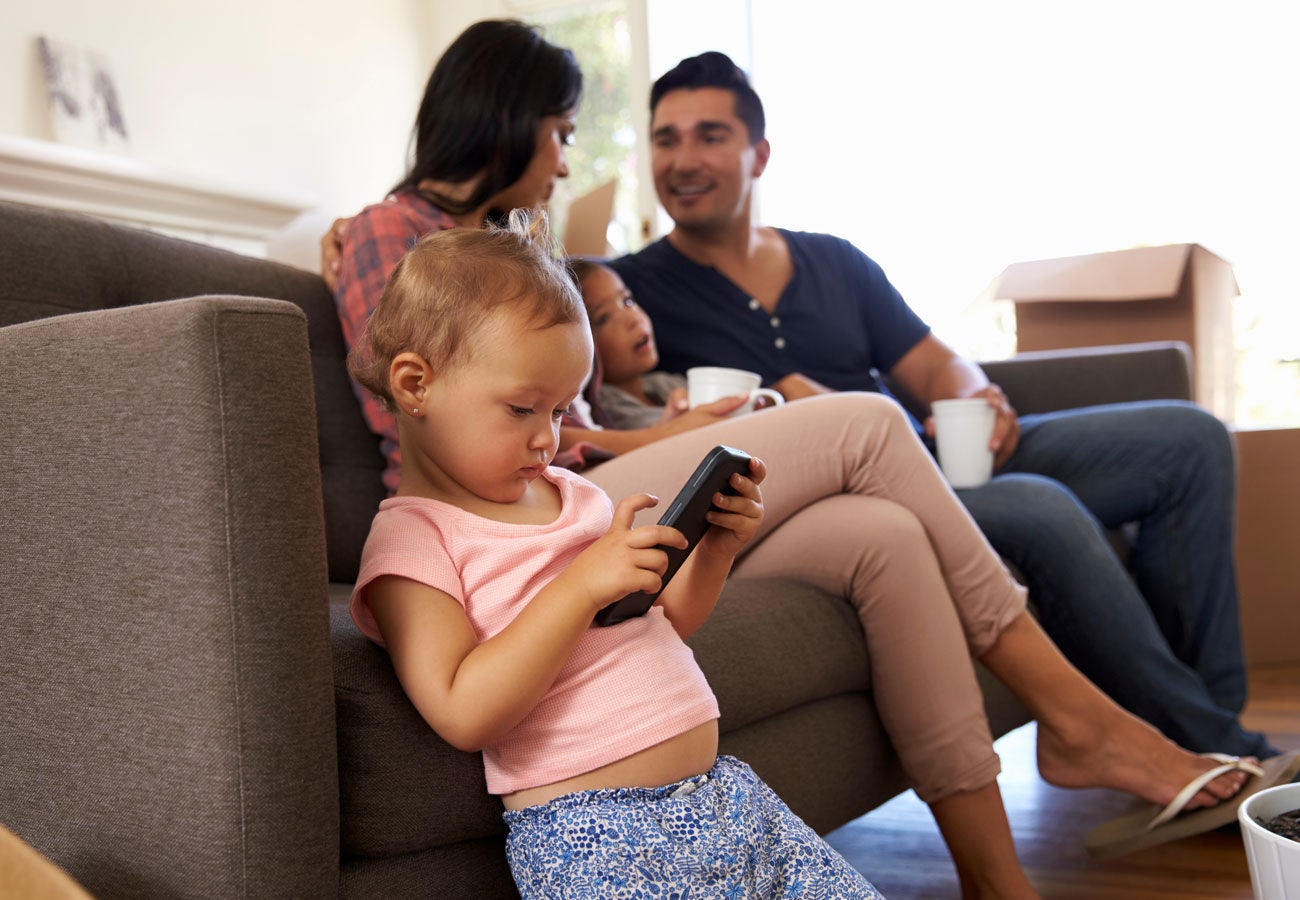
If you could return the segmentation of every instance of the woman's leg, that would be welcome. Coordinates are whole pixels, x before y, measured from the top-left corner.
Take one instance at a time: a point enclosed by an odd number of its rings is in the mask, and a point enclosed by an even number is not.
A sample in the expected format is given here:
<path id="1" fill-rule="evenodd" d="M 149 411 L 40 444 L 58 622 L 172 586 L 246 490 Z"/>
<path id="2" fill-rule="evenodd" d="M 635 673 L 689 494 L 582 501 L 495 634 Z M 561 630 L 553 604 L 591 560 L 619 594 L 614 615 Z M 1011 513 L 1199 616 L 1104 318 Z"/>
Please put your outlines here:
<path id="1" fill-rule="evenodd" d="M 793 514 L 737 564 L 738 575 L 794 577 L 851 599 L 863 624 L 871 666 L 872 690 L 879 716 L 918 795 L 929 804 L 951 853 L 966 897 L 1035 897 L 1019 866 L 996 780 L 998 763 L 962 630 L 926 534 L 916 517 L 891 500 L 842 493 L 815 503 Z"/>
<path id="2" fill-rule="evenodd" d="M 994 781 L 980 789 L 955 793 L 928 804 L 952 856 L 959 878 L 963 898 L 1037 896 L 1019 865 L 998 784 Z"/>
<path id="3" fill-rule="evenodd" d="M 973 656 L 986 657 L 1001 642 L 994 664 L 1027 651 L 1060 653 L 1045 639 L 998 641 L 1011 624 L 1024 621 L 1024 595 L 945 482 L 896 403 L 879 395 L 844 393 L 803 400 L 670 438 L 595 467 L 587 474 L 616 500 L 634 491 L 650 491 L 667 503 L 710 447 L 723 442 L 764 458 L 770 473 L 763 487 L 766 513 L 759 541 L 738 563 L 737 572 L 787 574 L 853 598 L 871 646 L 877 700 L 898 716 L 889 732 L 921 798 L 937 802 L 956 793 L 974 794 L 992 783 L 996 770 L 980 696 L 968 664 L 964 675 L 928 667 L 966 658 L 953 639 L 954 622 Z M 1153 800 L 1172 795 L 1188 779 L 1176 780 L 1188 764 L 1206 769 L 1205 761 L 1184 753 L 1161 777 L 1134 792 Z M 971 709 L 978 709 L 979 731 L 974 742 L 952 742 L 953 722 L 961 722 Z M 910 515 L 875 518 L 855 500 L 880 499 Z M 905 556 L 919 551 L 932 562 L 931 577 L 925 585 L 909 575 L 922 563 L 904 563 Z M 1011 664 L 1000 672 L 1014 690 L 1034 690 Z M 923 715 L 938 697 L 953 701 L 947 716 Z M 906 528 L 871 530 L 890 518 L 911 519 Z M 874 611 L 901 613 L 903 618 L 878 620 Z M 928 639 L 936 642 L 927 648 L 914 643 Z M 1230 795 L 1231 784 L 1214 783 Z M 896 700 L 878 693 L 896 690 Z"/>
<path id="4" fill-rule="evenodd" d="M 826 497 L 847 493 L 891 500 L 910 511 L 921 525 L 939 565 L 973 655 L 981 655 L 1024 607 L 1024 591 L 1014 580 L 945 481 L 896 401 L 878 394 L 839 393 L 794 402 L 669 438 L 601 464 L 584 473 L 615 500 L 639 490 L 654 493 L 666 506 L 707 451 L 717 444 L 727 444 L 762 458 L 770 471 L 764 486 L 765 516 L 758 544 L 797 511 Z M 649 510 L 639 522 L 653 521 L 659 513 Z"/>

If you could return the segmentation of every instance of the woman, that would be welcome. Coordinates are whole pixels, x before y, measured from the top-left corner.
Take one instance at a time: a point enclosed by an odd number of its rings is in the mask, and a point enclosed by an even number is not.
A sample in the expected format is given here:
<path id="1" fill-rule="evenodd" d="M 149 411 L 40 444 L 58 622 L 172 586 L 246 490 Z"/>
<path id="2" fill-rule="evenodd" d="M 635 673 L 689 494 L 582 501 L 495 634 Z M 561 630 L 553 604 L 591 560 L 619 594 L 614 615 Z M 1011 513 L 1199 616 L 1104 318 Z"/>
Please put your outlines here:
<path id="1" fill-rule="evenodd" d="M 931 808 L 954 858 L 966 896 L 1035 896 L 1018 863 L 995 778 L 999 768 L 970 659 L 975 655 L 1019 696 L 1039 721 L 1039 766 L 1045 780 L 1066 787 L 1107 786 L 1164 804 L 1216 763 L 1182 750 L 1115 705 L 1068 664 L 1025 611 L 1025 597 L 947 486 L 895 403 L 876 395 L 842 394 L 802 401 L 734 420 L 724 418 L 741 400 L 721 400 L 644 431 L 599 431 L 588 417 L 573 417 L 562 432 L 572 465 L 615 497 L 638 490 L 670 497 L 709 447 L 724 442 L 763 457 L 769 465 L 767 515 L 757 543 L 736 562 L 740 574 L 794 576 L 850 598 L 862 619 L 870 648 L 876 704 L 911 782 Z M 545 205 L 557 180 L 568 175 L 565 154 L 583 81 L 573 56 L 517 21 L 475 23 L 456 40 L 434 68 L 417 119 L 414 164 L 387 200 L 366 209 L 346 226 L 338 275 L 338 300 L 348 345 L 355 345 L 395 263 L 421 235 L 449 227 L 480 227 L 500 211 Z M 1235 764 L 1191 790 L 1188 808 L 1214 804 L 1240 791 L 1245 764 Z M 391 490 L 399 462 L 393 415 L 363 398 L 367 421 L 383 441 Z M 587 446 L 596 445 L 615 457 L 591 466 Z"/>

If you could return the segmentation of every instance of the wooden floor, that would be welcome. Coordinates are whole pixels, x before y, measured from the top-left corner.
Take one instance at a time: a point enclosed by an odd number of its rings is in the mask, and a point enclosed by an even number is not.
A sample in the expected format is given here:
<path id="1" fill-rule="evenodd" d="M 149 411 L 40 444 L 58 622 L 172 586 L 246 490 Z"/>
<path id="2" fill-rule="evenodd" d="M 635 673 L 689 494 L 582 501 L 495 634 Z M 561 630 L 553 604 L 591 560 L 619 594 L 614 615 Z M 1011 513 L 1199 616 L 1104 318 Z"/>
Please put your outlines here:
<path id="1" fill-rule="evenodd" d="M 1004 737 L 996 745 L 1004 766 L 999 781 L 1023 868 L 1042 897 L 1075 900 L 1238 900 L 1254 898 L 1240 833 L 1236 825 L 1193 838 L 1108 861 L 1092 861 L 1083 848 L 1084 835 L 1096 824 L 1141 806 L 1131 798 L 1106 790 L 1067 791 L 1055 788 L 1038 779 L 1034 761 L 1034 730 L 1031 724 Z M 950 859 L 927 808 L 909 792 L 827 836 L 828 840 L 890 900 L 957 898 L 960 894 Z M 1251 700 L 1242 719 L 1248 727 L 1268 733 L 1277 746 L 1300 750 L 1300 666 L 1259 668 L 1251 670 Z"/>

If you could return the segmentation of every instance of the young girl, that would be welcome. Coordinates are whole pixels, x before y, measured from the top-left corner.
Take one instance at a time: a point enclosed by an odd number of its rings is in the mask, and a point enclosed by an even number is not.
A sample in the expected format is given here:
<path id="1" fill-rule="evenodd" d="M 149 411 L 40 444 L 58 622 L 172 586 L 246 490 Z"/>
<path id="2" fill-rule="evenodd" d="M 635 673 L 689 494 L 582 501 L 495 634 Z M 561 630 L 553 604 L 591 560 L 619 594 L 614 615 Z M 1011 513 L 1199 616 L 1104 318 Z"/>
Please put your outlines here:
<path id="1" fill-rule="evenodd" d="M 575 257 L 568 260 L 568 266 L 583 295 L 602 369 L 602 380 L 598 398 L 601 411 L 614 428 L 624 430 L 647 429 L 669 423 L 688 412 L 687 379 L 681 374 L 655 370 L 659 360 L 651 320 L 637 304 L 617 273 L 595 259 Z M 742 400 L 727 398 L 716 407 L 709 406 L 709 413 L 724 415 L 738 407 Z M 803 379 L 796 373 L 789 380 Z"/>
<path id="2" fill-rule="evenodd" d="M 505 803 L 510 866 L 523 897 L 639 895 L 647 889 L 700 896 L 878 896 L 872 887 L 798 818 L 741 761 L 718 756 L 717 703 L 684 640 L 709 616 L 736 554 L 756 535 L 762 516 L 763 463 L 753 460 L 748 477 L 733 476 L 736 497 L 715 496 L 709 531 L 647 615 L 604 629 L 591 625 L 595 612 L 631 591 L 657 589 L 667 560 L 659 545 L 684 547 L 682 534 L 662 526 L 632 527 L 633 514 L 658 502 L 646 493 L 625 497 L 612 512 L 606 494 L 582 477 L 549 464 L 557 451 L 560 417 L 581 390 L 593 354 L 583 305 L 562 267 L 546 254 L 543 219 L 517 214 L 510 229 L 454 229 L 426 237 L 398 266 L 349 365 L 358 380 L 396 411 L 402 458 L 397 495 L 381 504 L 367 542 L 350 608 L 361 630 L 388 649 L 402 687 L 429 724 L 453 746 L 483 752 L 488 788 Z"/>

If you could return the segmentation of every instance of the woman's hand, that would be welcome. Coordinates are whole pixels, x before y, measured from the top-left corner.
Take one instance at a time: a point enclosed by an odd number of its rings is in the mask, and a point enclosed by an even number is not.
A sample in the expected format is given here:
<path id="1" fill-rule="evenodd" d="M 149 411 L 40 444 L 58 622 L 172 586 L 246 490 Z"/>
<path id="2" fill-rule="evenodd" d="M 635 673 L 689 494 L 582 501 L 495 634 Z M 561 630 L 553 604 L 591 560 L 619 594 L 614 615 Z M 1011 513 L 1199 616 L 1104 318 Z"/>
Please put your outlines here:
<path id="1" fill-rule="evenodd" d="M 321 258 L 321 275 L 331 293 L 337 292 L 338 275 L 344 237 L 351 218 L 339 218 L 334 221 L 327 232 L 320 238 Z"/>
<path id="2" fill-rule="evenodd" d="M 710 528 L 700 542 L 700 549 L 706 553 L 719 556 L 734 557 L 753 539 L 761 524 L 764 513 L 762 493 L 759 486 L 767 474 L 765 464 L 756 457 L 751 459 L 748 477 L 740 474 L 731 475 L 730 486 L 738 491 L 737 495 L 718 493 L 711 500 L 718 509 L 710 509 L 706 514 L 706 520 L 717 528 Z"/>

